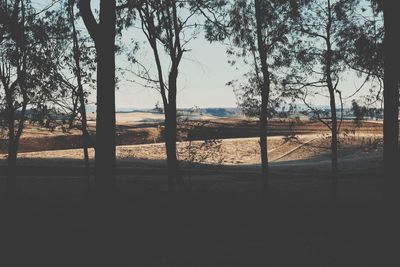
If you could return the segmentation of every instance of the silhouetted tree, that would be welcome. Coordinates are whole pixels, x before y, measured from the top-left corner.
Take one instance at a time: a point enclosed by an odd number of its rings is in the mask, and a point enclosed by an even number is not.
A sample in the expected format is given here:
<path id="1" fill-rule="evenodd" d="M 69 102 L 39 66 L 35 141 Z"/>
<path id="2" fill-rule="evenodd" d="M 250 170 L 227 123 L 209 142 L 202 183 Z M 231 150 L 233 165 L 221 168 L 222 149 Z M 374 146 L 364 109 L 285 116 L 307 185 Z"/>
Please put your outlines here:
<path id="1" fill-rule="evenodd" d="M 94 41 L 96 49 L 97 67 L 97 101 L 96 124 L 95 163 L 95 194 L 98 199 L 111 199 L 115 197 L 116 190 L 115 167 L 116 169 L 115 126 L 115 51 L 116 23 L 116 0 L 100 0 L 99 21 L 97 22 L 91 9 L 91 0 L 80 0 L 78 5 L 84 22 L 89 33 Z"/>
<path id="2" fill-rule="evenodd" d="M 354 120 L 356 124 L 360 124 L 362 120 L 363 120 L 366 115 L 368 111 L 366 107 L 365 106 L 361 106 L 354 100 L 353 99 L 351 110 L 352 110 L 355 117 Z"/>
<path id="3" fill-rule="evenodd" d="M 339 98 L 341 108 L 343 109 L 341 90 L 339 89 L 340 75 L 346 71 L 346 65 L 344 60 L 350 52 L 346 50 L 342 50 L 338 44 L 343 41 L 343 32 L 347 30 L 351 21 L 355 19 L 358 1 L 354 0 L 339 1 L 323 0 L 306 1 L 301 7 L 300 16 L 295 26 L 300 35 L 301 40 L 299 40 L 294 48 L 295 54 L 294 56 L 299 64 L 294 66 L 292 73 L 296 73 L 285 81 L 285 85 L 290 87 L 289 83 L 296 84 L 300 96 L 304 102 L 331 131 L 331 153 L 332 171 L 334 180 L 336 180 L 338 169 L 338 136 L 340 128 L 340 124 L 338 124 L 337 110 L 338 106 L 337 101 Z M 314 95 L 318 95 L 325 90 L 328 92 L 330 111 L 328 116 L 322 116 L 322 113 L 307 101 L 310 94 Z"/>
<path id="4" fill-rule="evenodd" d="M 399 152 L 398 143 L 399 133 L 399 123 L 398 119 L 399 113 L 399 72 L 398 65 L 400 61 L 399 52 L 400 43 L 399 40 L 398 26 L 400 22 L 399 16 L 395 1 L 383 1 L 384 21 L 385 36 L 384 37 L 384 153 L 383 157 L 384 161 L 385 179 L 385 196 L 389 201 L 393 201 L 396 196 L 398 196 L 398 189 L 400 185 L 400 179 L 398 178 L 399 168 Z"/>
<path id="5" fill-rule="evenodd" d="M 177 140 L 177 103 L 176 103 L 178 87 L 177 83 L 180 64 L 184 53 L 186 52 L 185 45 L 191 40 L 193 33 L 189 33 L 190 28 L 197 27 L 191 24 L 190 18 L 195 15 L 197 9 L 192 7 L 189 3 L 171 0 L 167 1 L 147 1 L 137 7 L 138 13 L 141 20 L 141 27 L 153 52 L 157 71 L 157 78 L 153 80 L 158 81 L 158 89 L 161 95 L 164 108 L 165 120 L 165 135 L 167 156 L 168 174 L 168 188 L 171 193 L 176 182 L 180 191 L 184 188 L 184 181 L 182 176 L 179 171 L 179 164 L 177 158 L 176 142 Z M 167 77 L 164 77 L 165 71 L 161 56 L 162 48 L 168 54 L 169 66 Z"/>
<path id="6" fill-rule="evenodd" d="M 210 41 L 229 39 L 233 45 L 228 50 L 228 54 L 243 58 L 245 63 L 250 63 L 251 71 L 244 75 L 248 78 L 247 83 L 236 85 L 236 82 L 227 83 L 234 85 L 236 95 L 238 96 L 239 104 L 245 114 L 259 116 L 260 122 L 260 140 L 263 186 L 267 190 L 268 182 L 268 159 L 267 134 L 268 119 L 279 105 L 279 96 L 271 97 L 273 88 L 279 85 L 278 69 L 289 65 L 290 61 L 287 51 L 291 20 L 296 14 L 296 7 L 289 1 L 243 0 L 233 2 L 231 5 L 221 5 L 217 8 L 222 9 L 228 14 L 223 20 L 218 22 L 212 21 L 208 21 L 207 28 L 207 36 Z M 236 60 L 232 60 L 230 64 L 235 64 Z"/>
<path id="7" fill-rule="evenodd" d="M 25 124 L 27 118 L 26 114 L 28 106 L 33 107 L 39 106 L 47 100 L 53 89 L 51 79 L 49 73 L 54 67 L 53 57 L 57 55 L 57 51 L 52 51 L 52 47 L 57 45 L 59 41 L 55 36 L 56 28 L 50 22 L 54 18 L 54 14 L 49 11 L 44 13 L 35 11 L 29 1 L 21 0 L 13 1 L 0 1 L 0 8 L 2 15 L 0 38 L 1 51 L 0 58 L 0 75 L 1 85 L 3 93 L 2 102 L 4 106 L 5 117 L 8 138 L 7 175 L 7 181 L 6 185 L 7 197 L 11 199 L 15 197 L 16 191 L 16 172 L 17 156 L 19 143 Z"/>

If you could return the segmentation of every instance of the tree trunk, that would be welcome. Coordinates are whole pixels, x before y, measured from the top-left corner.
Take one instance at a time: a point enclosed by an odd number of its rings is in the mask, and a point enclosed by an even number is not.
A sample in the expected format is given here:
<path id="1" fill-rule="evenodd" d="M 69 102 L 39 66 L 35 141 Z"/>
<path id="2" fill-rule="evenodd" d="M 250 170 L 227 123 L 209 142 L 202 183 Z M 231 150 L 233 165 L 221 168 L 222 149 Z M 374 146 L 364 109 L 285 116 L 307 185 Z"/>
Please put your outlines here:
<path id="1" fill-rule="evenodd" d="M 84 156 L 85 178 L 85 188 L 86 196 L 89 197 L 90 195 L 90 166 L 89 155 L 88 150 L 89 136 L 87 125 L 87 120 L 85 103 L 84 92 L 82 82 L 82 74 L 80 62 L 80 52 L 79 47 L 78 36 L 76 31 L 74 15 L 74 1 L 69 1 L 69 11 L 72 29 L 73 47 L 73 52 L 75 61 L 77 82 L 78 84 L 78 92 L 79 104 L 80 106 L 79 111 L 81 115 L 81 119 L 82 143 Z M 74 114 L 76 109 L 76 105 L 74 105 Z"/>
<path id="2" fill-rule="evenodd" d="M 77 105 L 78 105 L 77 101 L 74 100 L 72 101 L 77 103 L 73 103 L 73 106 L 71 114 L 68 119 L 68 129 L 72 129 L 74 127 L 74 123 L 77 116 Z"/>
<path id="3" fill-rule="evenodd" d="M 384 211 L 382 220 L 384 228 L 383 257 L 386 266 L 400 266 L 398 254 L 398 241 L 400 237 L 399 224 L 400 222 L 398 212 L 400 205 L 400 195 L 398 191 L 400 187 L 399 170 L 399 149 L 398 151 L 399 125 L 398 117 L 399 113 L 399 70 L 398 66 L 400 61 L 399 50 L 398 26 L 400 22 L 398 12 L 397 1 L 383 1 L 384 11 L 384 27 L 385 31 L 384 44 L 384 145 L 383 161 L 384 165 L 383 210 Z"/>
<path id="4" fill-rule="evenodd" d="M 268 69 L 267 58 L 267 53 L 266 48 L 264 43 L 263 28 L 262 30 L 263 14 L 261 8 L 261 4 L 259 0 L 255 0 L 255 10 L 256 18 L 258 51 L 261 63 L 261 69 L 263 77 L 261 83 L 261 99 L 260 122 L 260 145 L 261 155 L 262 173 L 262 177 L 263 189 L 264 193 L 268 193 L 268 180 L 269 166 L 268 158 L 267 127 L 268 121 L 267 117 L 269 97 L 270 87 L 270 74 Z"/>
<path id="5" fill-rule="evenodd" d="M 172 107 L 168 104 L 168 110 L 165 114 L 165 123 L 166 121 L 165 129 L 165 141 L 167 158 L 168 180 L 168 190 L 171 194 L 174 190 L 174 186 L 176 179 L 177 174 L 178 176 L 178 162 L 176 152 L 177 154 L 176 147 L 176 110 L 171 112 Z"/>
<path id="6" fill-rule="evenodd" d="M 384 1 L 384 26 L 385 30 L 384 49 L 384 156 L 383 154 L 385 176 L 384 185 L 384 196 L 387 200 L 388 203 L 393 202 L 395 197 L 399 195 L 398 190 L 400 185 L 400 181 L 398 177 L 399 156 L 398 148 L 399 126 L 398 118 L 399 110 L 399 75 L 398 71 L 399 57 L 398 48 L 399 50 L 398 33 L 398 25 L 399 21 L 395 1 Z"/>
<path id="7" fill-rule="evenodd" d="M 7 171 L 6 192 L 6 199 L 12 203 L 15 200 L 16 196 L 16 172 L 17 152 L 17 148 L 15 145 L 14 141 L 9 142 L 7 161 Z"/>
<path id="8" fill-rule="evenodd" d="M 169 98 L 168 108 L 165 113 L 166 125 L 166 140 L 167 160 L 168 176 L 169 192 L 173 192 L 173 187 L 174 183 L 176 183 L 180 192 L 184 189 L 184 183 L 183 178 L 179 170 L 179 165 L 177 157 L 177 150 L 176 146 L 177 136 L 177 107 L 176 103 L 177 81 L 177 70 L 171 70 L 169 77 L 169 81 L 168 100 Z"/>
<path id="9" fill-rule="evenodd" d="M 337 119 L 336 104 L 334 92 L 332 92 L 334 91 L 330 92 L 330 99 L 331 119 L 332 124 L 331 135 L 331 164 L 332 172 L 335 180 L 337 178 L 338 166 L 338 134 L 337 130 L 338 128 L 337 124 Z"/>
<path id="10" fill-rule="evenodd" d="M 81 107 L 82 111 L 81 110 L 82 116 L 82 141 L 84 156 L 85 177 L 85 191 L 87 195 L 88 197 L 90 193 L 90 161 L 88 149 L 89 145 L 89 134 L 87 129 L 87 125 L 86 110 L 84 104 L 84 100 L 83 102 L 83 106 Z"/>
<path id="11" fill-rule="evenodd" d="M 96 127 L 95 164 L 95 193 L 98 200 L 110 201 L 115 198 L 116 190 L 115 167 L 116 169 L 115 144 L 115 38 L 116 32 L 115 28 L 116 24 L 116 4 L 115 0 L 102 0 L 100 3 L 100 27 L 97 33 L 95 42 L 97 54 L 97 104 Z"/>
<path id="12" fill-rule="evenodd" d="M 333 85 L 332 76 L 332 61 L 333 53 L 332 49 L 331 38 L 332 14 L 332 8 L 330 0 L 327 1 L 328 14 L 328 18 L 326 30 L 327 34 L 326 39 L 326 46 L 327 50 L 326 61 L 326 73 L 327 85 L 329 93 L 330 99 L 331 121 L 331 164 L 332 172 L 334 187 L 337 182 L 338 164 L 338 128 L 336 107 L 336 103 L 335 96 L 336 86 Z"/>
<path id="13" fill-rule="evenodd" d="M 8 200 L 13 201 L 16 196 L 16 163 L 17 153 L 15 145 L 15 122 L 14 103 L 13 105 L 14 100 L 12 95 L 15 88 L 11 88 L 7 85 L 3 84 L 5 90 L 7 110 L 8 137 L 8 144 L 7 167 L 7 171 L 6 192 L 6 196 Z"/>

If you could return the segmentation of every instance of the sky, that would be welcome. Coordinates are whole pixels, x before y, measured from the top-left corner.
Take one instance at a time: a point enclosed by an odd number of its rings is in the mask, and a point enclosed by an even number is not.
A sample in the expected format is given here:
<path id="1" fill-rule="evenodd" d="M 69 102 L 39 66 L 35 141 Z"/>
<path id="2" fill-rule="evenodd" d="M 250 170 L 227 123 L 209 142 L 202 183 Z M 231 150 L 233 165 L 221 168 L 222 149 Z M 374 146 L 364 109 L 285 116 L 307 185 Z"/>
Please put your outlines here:
<path id="1" fill-rule="evenodd" d="M 219 43 L 210 43 L 201 36 L 199 38 L 192 41 L 186 48 L 192 51 L 185 53 L 179 69 L 177 104 L 180 107 L 192 107 L 196 106 L 203 107 L 236 107 L 236 98 L 231 86 L 226 86 L 226 83 L 234 79 L 241 79 L 243 72 L 228 64 L 228 57 L 226 53 L 226 47 Z M 142 108 L 153 107 L 158 100 L 161 104 L 161 99 L 159 94 L 155 89 L 147 88 L 132 82 L 130 83 L 125 81 L 121 83 L 120 88 L 116 93 L 116 105 L 119 107 L 133 107 Z M 147 49 L 146 44 L 144 44 L 141 49 L 138 56 L 142 63 L 146 58 L 146 65 L 154 70 L 153 55 L 151 50 Z M 117 65 L 124 66 L 125 64 L 124 59 L 120 55 L 117 59 Z M 142 36 L 137 34 L 136 39 L 142 39 Z M 137 80 L 133 75 L 130 79 Z"/>
<path id="2" fill-rule="evenodd" d="M 189 108 L 197 106 L 202 108 L 209 107 L 237 107 L 237 101 L 232 87 L 226 85 L 227 82 L 238 79 L 243 79 L 243 75 L 248 71 L 248 67 L 242 63 L 234 67 L 228 64 L 229 57 L 226 52 L 227 46 L 220 43 L 211 43 L 206 40 L 202 32 L 185 47 L 191 51 L 185 53 L 179 69 L 177 104 L 179 108 Z M 145 87 L 130 80 L 139 81 L 137 77 L 127 74 L 125 79 L 121 79 L 116 94 L 116 105 L 117 109 L 128 108 L 153 108 L 157 102 L 162 102 L 160 95 L 155 89 Z M 131 28 L 126 32 L 123 33 L 123 42 L 129 44 L 132 40 L 140 43 L 141 48 L 137 54 L 137 59 L 155 74 L 154 58 L 151 50 L 141 30 Z M 343 96 L 349 95 L 363 82 L 355 75 L 350 73 L 345 75 L 339 85 L 339 89 L 343 91 Z M 117 67 L 134 69 L 136 68 L 128 63 L 125 55 L 118 55 L 116 59 Z M 329 100 L 327 97 L 319 96 L 312 100 L 313 104 L 321 105 L 329 105 Z M 46 6 L 51 0 L 37 0 L 36 4 L 38 8 Z M 93 104 L 95 103 L 95 92 L 93 92 L 88 101 Z M 81 21 L 77 27 L 83 32 L 87 31 Z M 162 59 L 164 62 L 164 68 L 168 66 L 168 58 L 164 56 Z M 95 9 L 98 4 L 98 0 L 93 0 L 92 9 Z M 345 106 L 350 106 L 351 99 L 344 102 Z"/>

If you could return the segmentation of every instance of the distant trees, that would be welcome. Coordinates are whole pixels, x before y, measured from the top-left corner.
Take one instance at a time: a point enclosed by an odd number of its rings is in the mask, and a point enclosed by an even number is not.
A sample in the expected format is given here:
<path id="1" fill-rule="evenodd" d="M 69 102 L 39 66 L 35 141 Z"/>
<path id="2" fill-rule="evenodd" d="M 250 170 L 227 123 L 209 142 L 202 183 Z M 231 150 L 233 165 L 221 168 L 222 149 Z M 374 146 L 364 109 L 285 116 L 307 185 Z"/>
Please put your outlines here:
<path id="1" fill-rule="evenodd" d="M 361 122 L 367 114 L 368 112 L 367 108 L 364 106 L 360 106 L 357 102 L 353 100 L 351 110 L 352 110 L 355 117 L 354 121 L 355 121 L 356 124 L 360 124 Z"/>
<path id="2" fill-rule="evenodd" d="M 380 108 L 370 107 L 360 104 L 355 100 L 353 100 L 351 109 L 355 118 L 354 119 L 355 123 L 358 124 L 362 122 L 365 118 L 366 117 L 370 119 L 374 119 L 379 120 L 377 119 L 382 119 L 383 115 L 383 110 Z"/>
<path id="3" fill-rule="evenodd" d="M 116 14 L 116 0 L 100 0 L 99 18 L 99 22 L 97 22 L 91 9 L 91 0 L 80 0 L 78 4 L 84 23 L 95 44 L 96 49 L 97 67 L 97 102 L 96 125 L 95 162 L 95 194 L 98 199 L 111 199 L 115 197 L 116 189 L 115 169 L 116 165 L 115 144 L 115 60 Z"/>

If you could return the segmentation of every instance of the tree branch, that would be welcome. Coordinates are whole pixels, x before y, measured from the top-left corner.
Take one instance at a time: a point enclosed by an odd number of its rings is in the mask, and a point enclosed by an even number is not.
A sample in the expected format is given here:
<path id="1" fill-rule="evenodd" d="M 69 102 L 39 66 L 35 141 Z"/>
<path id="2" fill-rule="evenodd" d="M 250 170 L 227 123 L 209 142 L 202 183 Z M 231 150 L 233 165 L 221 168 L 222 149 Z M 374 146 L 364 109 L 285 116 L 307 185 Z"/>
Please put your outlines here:
<path id="1" fill-rule="evenodd" d="M 90 35 L 95 42 L 97 38 L 97 34 L 99 26 L 99 25 L 96 20 L 91 9 L 90 2 L 90 0 L 79 0 L 79 2 L 78 7 L 80 11 L 85 25 Z"/>

